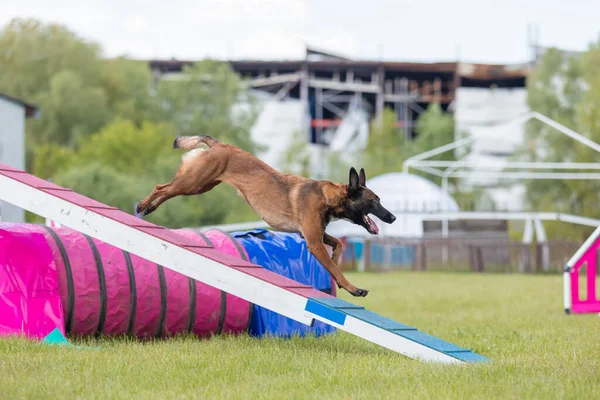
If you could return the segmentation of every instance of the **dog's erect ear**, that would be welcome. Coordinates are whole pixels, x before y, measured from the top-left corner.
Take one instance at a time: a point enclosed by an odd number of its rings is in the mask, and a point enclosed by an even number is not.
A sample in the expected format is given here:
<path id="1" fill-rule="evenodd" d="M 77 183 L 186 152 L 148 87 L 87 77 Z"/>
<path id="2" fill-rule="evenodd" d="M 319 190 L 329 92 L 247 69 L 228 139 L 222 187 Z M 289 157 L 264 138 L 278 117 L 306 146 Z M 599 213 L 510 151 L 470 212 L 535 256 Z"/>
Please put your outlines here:
<path id="1" fill-rule="evenodd" d="M 363 168 L 361 168 L 359 175 L 359 184 L 362 186 L 366 186 L 366 177 L 365 172 Z"/>
<path id="2" fill-rule="evenodd" d="M 350 189 L 358 189 L 359 185 L 359 176 L 354 167 L 350 167 L 349 180 L 349 185 Z"/>

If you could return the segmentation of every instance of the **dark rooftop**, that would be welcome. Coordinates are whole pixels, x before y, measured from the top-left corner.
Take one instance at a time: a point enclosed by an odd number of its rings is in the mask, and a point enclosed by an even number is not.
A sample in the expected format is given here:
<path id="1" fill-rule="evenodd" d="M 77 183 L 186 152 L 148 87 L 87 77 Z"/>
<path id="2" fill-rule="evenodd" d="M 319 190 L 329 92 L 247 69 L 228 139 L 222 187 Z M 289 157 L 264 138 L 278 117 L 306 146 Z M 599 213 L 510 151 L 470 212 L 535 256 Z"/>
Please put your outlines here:
<path id="1" fill-rule="evenodd" d="M 25 110 L 25 113 L 27 118 L 36 117 L 39 111 L 38 107 L 30 103 L 28 103 L 16 98 L 0 92 L 0 98 L 19 105 L 24 106 Z"/>

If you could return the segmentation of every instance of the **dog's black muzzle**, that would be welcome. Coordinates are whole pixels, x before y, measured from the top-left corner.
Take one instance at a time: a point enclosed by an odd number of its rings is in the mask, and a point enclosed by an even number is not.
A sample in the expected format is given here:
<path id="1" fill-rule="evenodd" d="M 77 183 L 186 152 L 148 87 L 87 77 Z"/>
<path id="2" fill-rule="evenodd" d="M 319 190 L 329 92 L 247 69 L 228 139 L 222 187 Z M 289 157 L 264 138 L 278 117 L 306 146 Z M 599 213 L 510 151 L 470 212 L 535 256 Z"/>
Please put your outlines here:
<path id="1" fill-rule="evenodd" d="M 382 221 L 388 224 L 392 224 L 396 219 L 396 216 L 383 207 L 383 206 L 379 205 L 372 213 L 376 216 Z"/>

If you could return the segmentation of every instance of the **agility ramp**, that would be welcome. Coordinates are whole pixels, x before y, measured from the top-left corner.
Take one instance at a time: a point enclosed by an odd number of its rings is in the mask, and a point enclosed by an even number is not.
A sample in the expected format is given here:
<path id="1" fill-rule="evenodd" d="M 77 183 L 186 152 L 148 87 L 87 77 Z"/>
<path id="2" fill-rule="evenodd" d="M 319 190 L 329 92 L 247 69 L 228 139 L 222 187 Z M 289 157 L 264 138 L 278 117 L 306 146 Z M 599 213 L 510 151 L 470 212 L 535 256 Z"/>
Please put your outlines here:
<path id="1" fill-rule="evenodd" d="M 126 213 L 24 172 L 0 163 L 0 199 L 61 224 L 169 269 L 295 320 L 309 326 L 318 320 L 409 357 L 424 361 L 456 364 L 485 361 L 485 357 L 369 311 L 360 306 L 349 303 L 240 259 L 217 251 L 208 244 L 202 244 Z"/>
<path id="2" fill-rule="evenodd" d="M 568 261 L 566 264 L 563 275 L 563 281 L 564 309 L 566 314 L 589 313 L 600 313 L 600 299 L 597 298 L 596 286 L 597 280 L 597 272 L 598 250 L 600 247 L 600 227 L 598 227 Z M 585 299 L 583 299 L 584 295 L 580 287 L 580 272 L 585 267 Z"/>

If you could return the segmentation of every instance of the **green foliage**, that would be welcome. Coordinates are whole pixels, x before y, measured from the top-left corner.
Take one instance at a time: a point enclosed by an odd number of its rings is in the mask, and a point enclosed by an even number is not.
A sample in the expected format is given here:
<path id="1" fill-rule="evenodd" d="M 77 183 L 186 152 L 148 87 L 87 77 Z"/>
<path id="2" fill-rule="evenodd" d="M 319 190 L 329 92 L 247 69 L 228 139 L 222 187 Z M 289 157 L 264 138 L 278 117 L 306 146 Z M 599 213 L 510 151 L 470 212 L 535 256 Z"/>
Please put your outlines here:
<path id="1" fill-rule="evenodd" d="M 32 174 L 45 179 L 51 178 L 62 171 L 66 171 L 74 165 L 75 159 L 75 153 L 72 149 L 53 143 L 49 143 L 47 144 L 40 145 L 35 148 L 33 168 L 31 170 Z"/>
<path id="2" fill-rule="evenodd" d="M 27 121 L 26 132 L 27 169 L 37 176 L 52 179 L 85 195 L 132 213 L 134 204 L 150 193 L 156 184 L 170 182 L 179 165 L 181 152 L 171 149 L 175 135 L 207 134 L 251 152 L 259 150 L 251 140 L 250 131 L 259 111 L 240 78 L 227 63 L 207 60 L 185 68 L 186 80 L 162 80 L 152 93 L 152 73 L 147 63 L 124 58 L 104 59 L 99 45 L 85 40 L 62 25 L 42 23 L 32 19 L 14 19 L 0 30 L 0 91 L 35 104 L 41 109 L 40 119 Z M 227 220 L 234 221 L 256 219 L 256 215 L 234 191 L 223 185 L 204 195 L 172 199 L 148 218 L 154 222 L 171 227 L 221 223 Z M 242 100 L 247 100 L 249 107 L 241 106 Z"/>
<path id="3" fill-rule="evenodd" d="M 291 142 L 283 153 L 281 172 L 293 174 L 315 179 L 326 179 L 335 182 L 348 183 L 348 173 L 350 166 L 343 158 L 341 154 L 325 148 L 318 151 L 322 151 L 323 163 L 318 175 L 311 173 L 311 159 L 307 139 L 298 131 L 293 134 Z"/>
<path id="4" fill-rule="evenodd" d="M 429 106 L 426 111 L 419 116 L 415 128 L 416 138 L 411 144 L 411 155 L 415 155 L 450 143 L 455 140 L 455 123 L 453 115 L 443 111 L 439 105 L 434 103 Z M 453 151 L 448 151 L 432 157 L 429 159 L 434 160 L 454 161 L 455 157 Z"/>
<path id="5" fill-rule="evenodd" d="M 99 61 L 101 53 L 98 45 L 84 40 L 63 26 L 54 24 L 45 24 L 32 19 L 14 19 L 0 30 L 0 86 L 1 90 L 18 97 L 36 102 L 38 95 L 49 91 L 53 76 L 62 71 L 74 71 L 87 86 L 94 87 L 99 86 L 102 69 L 102 65 Z"/>
<path id="6" fill-rule="evenodd" d="M 38 146 L 36 149 L 33 173 L 39 176 L 51 176 L 59 172 L 74 168 L 80 168 L 95 162 L 108 166 L 119 172 L 131 174 L 145 173 L 156 161 L 158 157 L 170 155 L 172 160 L 171 167 L 175 167 L 173 160 L 179 158 L 172 150 L 172 142 L 175 135 L 173 127 L 169 125 L 146 122 L 139 127 L 135 126 L 131 121 L 117 120 L 111 124 L 107 125 L 97 133 L 80 140 L 76 150 L 65 146 L 60 146 L 54 143 Z"/>
<path id="7" fill-rule="evenodd" d="M 144 122 L 139 128 L 130 121 L 115 121 L 80 144 L 76 150 L 51 144 L 38 147 L 36 152 L 35 175 L 53 179 L 57 184 L 68 187 L 84 195 L 133 214 L 134 204 L 147 196 L 157 184 L 169 182 L 173 177 L 179 165 L 182 152 L 171 149 L 174 136 L 174 128 L 168 124 Z M 178 197 L 170 200 L 162 205 L 157 211 L 146 218 L 153 223 L 174 228 L 256 220 L 256 213 L 230 188 L 222 185 L 201 196 Z"/>
<path id="8" fill-rule="evenodd" d="M 282 167 L 281 172 L 303 176 L 308 178 L 311 174 L 310 167 L 310 154 L 307 139 L 300 131 L 295 131 L 292 135 L 290 143 L 283 153 L 281 163 Z"/>
<path id="9" fill-rule="evenodd" d="M 92 161 L 86 165 L 70 169 L 55 176 L 53 181 L 59 185 L 67 187 L 79 193 L 93 198 L 101 202 L 125 211 L 130 211 L 133 207 L 132 199 L 134 199 L 137 183 L 135 177 L 120 172 L 108 165 L 102 164 L 96 161 Z"/>
<path id="10" fill-rule="evenodd" d="M 327 174 L 326 179 L 330 180 L 334 182 L 349 184 L 349 171 L 351 166 L 343 159 L 341 154 L 336 152 L 328 152 L 326 158 L 327 170 Z M 371 175 L 367 175 L 368 180 Z"/>
<path id="11" fill-rule="evenodd" d="M 479 188 L 474 188 L 469 191 L 459 190 L 455 190 L 452 194 L 453 197 L 462 211 L 495 211 L 496 205 L 492 197 L 485 189 Z"/>
<path id="12" fill-rule="evenodd" d="M 528 104 L 533 111 L 537 111 L 578 132 L 596 142 L 600 142 L 600 43 L 595 43 L 580 57 L 566 57 L 558 50 L 552 49 L 546 53 L 541 63 L 531 74 L 527 82 Z M 592 217 L 596 217 L 600 203 L 600 182 L 581 180 L 526 180 L 527 198 L 530 208 L 537 210 L 568 212 Z M 527 142 L 517 155 L 519 159 L 554 162 L 568 161 L 579 162 L 598 162 L 598 153 L 538 121 L 533 121 L 527 125 Z M 579 236 L 583 229 L 577 227 L 572 233 L 558 227 L 547 234 L 551 237 Z"/>
<path id="13" fill-rule="evenodd" d="M 404 134 L 395 127 L 396 119 L 395 112 L 389 108 L 385 108 L 379 121 L 375 120 L 372 123 L 366 149 L 363 155 L 363 165 L 369 176 L 376 176 L 388 172 L 395 172 L 401 170 L 403 161 L 409 157 L 410 147 L 409 141 L 406 140 Z"/>
<path id="14" fill-rule="evenodd" d="M 355 168 L 364 167 L 369 178 L 385 173 L 401 171 L 405 160 L 410 157 L 455 141 L 455 124 L 453 116 L 449 113 L 443 111 L 439 105 L 433 103 L 418 119 L 415 128 L 416 138 L 412 140 L 406 139 L 402 130 L 396 127 L 396 114 L 391 108 L 385 108 L 380 121 L 372 121 L 369 137 L 365 151 L 358 158 Z M 310 159 L 306 140 L 297 132 L 283 155 L 284 171 L 309 176 Z M 333 152 L 327 152 L 325 159 L 327 174 L 326 179 L 338 182 L 346 182 L 348 178 L 348 171 L 351 166 L 344 159 L 341 154 Z M 456 159 L 454 152 L 449 151 L 430 158 L 434 160 L 440 160 L 451 161 Z M 417 171 L 410 172 L 421 175 L 441 185 L 441 178 Z M 482 193 L 465 194 L 465 200 L 481 201 Z M 456 181 L 449 179 L 450 185 Z"/>
<path id="15" fill-rule="evenodd" d="M 364 157 L 364 164 L 371 177 L 384 173 L 401 171 L 405 160 L 413 156 L 455 141 L 455 124 L 453 115 L 443 111 L 439 104 L 432 104 L 418 117 L 415 128 L 416 137 L 411 140 L 407 139 L 402 131 L 396 127 L 396 117 L 394 111 L 388 108 L 384 110 L 381 123 L 374 121 Z M 452 161 L 456 159 L 454 152 L 450 151 L 428 158 L 432 160 Z M 437 184 L 441 184 L 441 178 L 418 171 L 412 171 L 412 173 L 421 175 L 433 181 Z M 448 182 L 453 183 L 454 179 Z"/>
<path id="16" fill-rule="evenodd" d="M 147 63 L 143 61 L 131 60 L 122 57 L 103 61 L 104 66 L 101 82 L 106 92 L 111 113 L 118 116 L 123 119 L 129 120 L 139 124 L 144 121 L 151 120 L 155 120 L 156 104 L 156 97 L 150 96 L 149 92 L 152 82 L 152 73 Z"/>
<path id="17" fill-rule="evenodd" d="M 166 124 L 143 122 L 139 128 L 131 122 L 123 120 L 112 123 L 79 144 L 75 164 L 83 165 L 96 161 L 109 165 L 120 172 L 134 174 L 145 173 L 157 159 L 164 155 L 176 156 L 172 148 L 172 143 L 176 135 L 172 126 Z"/>
<path id="18" fill-rule="evenodd" d="M 99 45 L 82 39 L 62 25 L 46 24 L 30 19 L 14 19 L 0 31 L 0 91 L 36 104 L 41 110 L 40 118 L 26 121 L 27 168 L 31 170 L 38 162 L 34 159 L 37 147 L 51 144 L 73 147 L 117 117 L 131 120 L 137 124 L 154 116 L 155 100 L 150 94 L 151 72 L 147 63 L 120 58 L 108 60 L 103 59 Z"/>
<path id="19" fill-rule="evenodd" d="M 31 128 L 27 135 L 36 143 L 29 141 L 29 145 L 39 144 L 56 143 L 69 146 L 73 146 L 77 141 L 102 127 L 110 117 L 107 106 L 107 98 L 102 88 L 89 86 L 77 72 L 70 70 L 62 70 L 51 77 L 48 90 L 41 92 L 34 99 L 43 111 L 39 119 L 31 121 Z"/>
<path id="20" fill-rule="evenodd" d="M 183 73 L 185 78 L 178 80 L 168 80 L 160 81 L 157 88 L 157 96 L 160 107 L 157 112 L 160 119 L 174 124 L 179 135 L 194 135 L 203 134 L 212 136 L 222 141 L 239 147 L 253 154 L 258 148 L 251 138 L 250 130 L 256 119 L 258 112 L 255 101 L 244 88 L 242 80 L 231 68 L 229 64 L 211 60 L 205 60 L 184 68 Z M 250 105 L 249 109 L 241 109 L 240 100 L 246 100 Z"/>
<path id="21" fill-rule="evenodd" d="M 108 117 L 106 96 L 100 84 L 102 65 L 100 61 L 100 48 L 96 44 L 87 42 L 62 26 L 54 24 L 46 25 L 31 19 L 14 19 L 0 33 L 0 90 L 38 105 L 43 111 L 39 120 L 28 121 L 27 132 L 28 146 L 54 142 L 61 144 L 71 144 L 75 136 L 90 133 L 102 126 Z"/>

